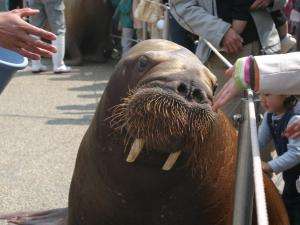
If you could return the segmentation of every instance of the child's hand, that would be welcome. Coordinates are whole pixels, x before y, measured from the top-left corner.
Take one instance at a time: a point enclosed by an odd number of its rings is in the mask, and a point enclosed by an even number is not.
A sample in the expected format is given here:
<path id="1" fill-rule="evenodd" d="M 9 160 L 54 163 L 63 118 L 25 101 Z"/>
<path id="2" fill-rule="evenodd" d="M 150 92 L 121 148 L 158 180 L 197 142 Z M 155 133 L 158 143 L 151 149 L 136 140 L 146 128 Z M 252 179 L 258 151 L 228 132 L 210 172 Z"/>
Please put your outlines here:
<path id="1" fill-rule="evenodd" d="M 272 0 L 257 0 L 251 5 L 250 10 L 255 10 L 262 9 L 266 8 L 271 4 Z"/>
<path id="2" fill-rule="evenodd" d="M 268 163 L 263 161 L 262 162 L 262 170 L 270 177 L 272 177 L 273 170 L 272 169 Z"/>
<path id="3" fill-rule="evenodd" d="M 285 136 L 289 138 L 300 138 L 300 120 L 299 120 L 295 122 L 288 127 L 287 128 L 284 133 Z"/>

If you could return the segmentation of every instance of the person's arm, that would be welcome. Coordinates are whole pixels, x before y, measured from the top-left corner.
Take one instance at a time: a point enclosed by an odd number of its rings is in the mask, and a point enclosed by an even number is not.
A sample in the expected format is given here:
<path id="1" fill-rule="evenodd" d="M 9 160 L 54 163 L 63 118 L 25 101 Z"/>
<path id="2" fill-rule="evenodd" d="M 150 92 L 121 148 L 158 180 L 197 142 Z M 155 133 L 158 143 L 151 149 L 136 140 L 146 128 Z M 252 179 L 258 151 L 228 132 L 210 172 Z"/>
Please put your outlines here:
<path id="1" fill-rule="evenodd" d="M 263 120 L 261 124 L 258 129 L 258 141 L 260 153 L 264 153 L 262 152 L 267 149 L 267 147 L 270 142 L 272 138 L 268 123 L 267 122 L 267 111 L 264 115 Z M 264 172 L 271 175 L 271 171 L 272 172 L 270 167 L 267 163 L 262 161 L 262 168 Z"/>
<path id="2" fill-rule="evenodd" d="M 273 0 L 273 5 L 272 3 L 271 11 L 275 11 L 284 9 L 285 6 L 287 2 L 287 0 Z"/>
<path id="3" fill-rule="evenodd" d="M 32 16 L 40 12 L 29 8 L 25 8 L 23 9 L 17 9 L 12 11 L 0 13 L 0 46 L 11 50 L 17 52 L 22 55 L 29 58 L 34 59 L 40 59 L 41 56 L 50 57 L 56 52 L 56 48 L 48 44 L 34 38 L 30 35 L 34 35 L 50 41 L 56 39 L 56 36 L 52 33 L 36 27 L 31 25 L 22 19 L 23 17 Z"/>
<path id="4" fill-rule="evenodd" d="M 255 91 L 259 91 L 263 93 L 290 95 L 300 95 L 300 52 L 292 52 L 294 53 L 272 55 L 268 55 L 252 57 L 246 57 L 238 59 L 234 67 L 227 71 L 227 76 L 232 77 L 219 92 L 215 99 L 213 107 L 216 110 L 224 105 L 244 89 L 249 88 L 253 89 Z M 252 65 L 250 60 L 254 60 Z M 253 70 L 251 73 L 250 68 Z"/>
<path id="5" fill-rule="evenodd" d="M 259 127 L 258 130 L 258 140 L 260 152 L 264 152 L 263 151 L 268 148 L 267 147 L 270 142 L 272 137 L 271 136 L 270 130 L 267 121 L 267 113 L 265 113 L 262 122 Z"/>
<path id="6" fill-rule="evenodd" d="M 278 173 L 285 171 L 291 168 L 300 163 L 300 138 L 296 138 L 296 139 L 289 138 L 287 148 L 288 148 L 287 152 L 268 162 L 268 163 L 271 168 L 273 172 Z M 300 119 L 300 116 L 293 116 L 289 123 L 290 124 L 294 122 L 299 119 Z"/>
<path id="7" fill-rule="evenodd" d="M 243 0 L 234 0 L 232 6 L 232 20 L 233 18 L 232 27 L 238 34 L 240 34 L 244 31 L 249 20 L 251 16 L 249 11 L 250 3 L 249 1 Z"/>
<path id="8" fill-rule="evenodd" d="M 257 84 L 257 91 L 264 93 L 274 94 L 293 95 L 300 95 L 300 52 L 295 52 L 293 53 L 283 54 L 263 56 L 256 56 L 255 60 L 258 70 L 258 75 L 255 81 Z"/>
<path id="9" fill-rule="evenodd" d="M 226 34 L 231 31 L 231 36 L 234 36 L 232 39 L 238 40 L 239 35 L 235 36 L 232 34 L 233 30 L 229 28 L 232 25 L 213 15 L 208 12 L 194 0 L 171 0 L 170 3 L 171 12 L 174 17 L 181 26 L 190 32 L 206 39 L 218 48 L 222 47 L 222 41 L 225 35 Z"/>
<path id="10" fill-rule="evenodd" d="M 300 138 L 300 117 L 297 121 L 293 121 L 295 122 L 289 124 L 286 129 L 284 133 L 284 135 L 288 138 Z M 294 108 L 294 112 L 300 115 L 300 104 L 299 100 L 297 104 Z"/>
<path id="11" fill-rule="evenodd" d="M 253 5 L 249 8 L 254 11 L 255 10 L 263 9 L 267 8 L 271 11 L 275 11 L 284 9 L 284 8 L 286 4 L 286 0 L 257 0 L 252 4 Z"/>

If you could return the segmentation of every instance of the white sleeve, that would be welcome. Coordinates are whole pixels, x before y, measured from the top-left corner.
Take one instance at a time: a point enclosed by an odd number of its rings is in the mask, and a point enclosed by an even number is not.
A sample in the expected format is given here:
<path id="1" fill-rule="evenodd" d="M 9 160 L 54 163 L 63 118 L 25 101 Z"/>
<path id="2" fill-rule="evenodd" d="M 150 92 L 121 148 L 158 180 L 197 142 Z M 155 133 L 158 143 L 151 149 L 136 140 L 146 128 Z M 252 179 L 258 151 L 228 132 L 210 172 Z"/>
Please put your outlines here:
<path id="1" fill-rule="evenodd" d="M 300 52 L 295 52 L 293 53 L 272 55 L 256 56 L 255 60 L 258 66 L 259 72 L 259 88 L 261 93 L 277 94 L 300 95 Z"/>

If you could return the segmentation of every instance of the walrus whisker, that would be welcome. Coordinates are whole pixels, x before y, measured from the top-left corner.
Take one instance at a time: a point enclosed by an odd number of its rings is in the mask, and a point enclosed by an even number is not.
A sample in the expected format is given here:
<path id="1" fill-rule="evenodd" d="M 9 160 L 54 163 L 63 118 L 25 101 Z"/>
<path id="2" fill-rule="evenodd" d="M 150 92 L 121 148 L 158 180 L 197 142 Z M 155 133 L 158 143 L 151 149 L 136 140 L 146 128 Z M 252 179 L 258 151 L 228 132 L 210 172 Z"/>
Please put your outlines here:
<path id="1" fill-rule="evenodd" d="M 141 90 L 136 88 L 135 90 L 131 90 L 129 95 L 123 99 L 121 103 L 116 107 L 114 107 L 113 114 L 111 117 L 110 125 L 117 130 L 126 130 L 126 149 L 128 149 L 130 140 L 140 139 L 142 136 L 147 148 L 155 148 L 170 142 L 169 137 L 185 137 L 187 133 L 192 140 L 190 141 L 195 143 L 192 149 L 197 148 L 204 140 L 209 133 L 210 125 L 214 120 L 214 116 L 205 107 L 199 106 L 196 108 L 183 103 L 179 98 L 174 98 L 171 93 L 159 89 L 156 93 L 149 89 Z M 194 150 L 191 154 L 191 158 L 196 159 L 199 157 L 197 153 L 199 150 L 198 151 Z"/>

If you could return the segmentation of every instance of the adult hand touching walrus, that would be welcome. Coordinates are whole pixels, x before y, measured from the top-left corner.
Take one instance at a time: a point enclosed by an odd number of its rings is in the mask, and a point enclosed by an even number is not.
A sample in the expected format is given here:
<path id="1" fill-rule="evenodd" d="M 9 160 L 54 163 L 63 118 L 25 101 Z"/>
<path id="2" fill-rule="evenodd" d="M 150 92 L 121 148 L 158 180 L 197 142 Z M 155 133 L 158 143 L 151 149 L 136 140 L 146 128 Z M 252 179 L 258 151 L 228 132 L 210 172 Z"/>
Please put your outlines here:
<path id="1" fill-rule="evenodd" d="M 41 58 L 41 56 L 47 57 L 51 57 L 52 53 L 56 53 L 56 48 L 31 36 L 34 35 L 50 41 L 55 40 L 56 36 L 52 33 L 36 27 L 31 25 L 24 20 L 23 19 L 24 17 L 36 15 L 40 11 L 28 8 L 24 8 L 22 9 L 18 9 L 7 12 L 0 13 L 0 46 L 11 50 L 17 52 L 22 55 L 31 59 L 37 60 Z"/>

